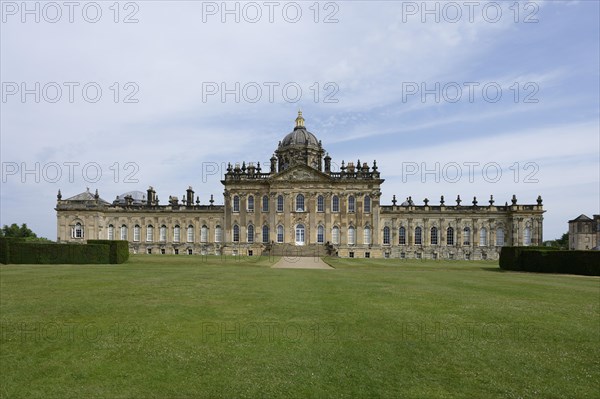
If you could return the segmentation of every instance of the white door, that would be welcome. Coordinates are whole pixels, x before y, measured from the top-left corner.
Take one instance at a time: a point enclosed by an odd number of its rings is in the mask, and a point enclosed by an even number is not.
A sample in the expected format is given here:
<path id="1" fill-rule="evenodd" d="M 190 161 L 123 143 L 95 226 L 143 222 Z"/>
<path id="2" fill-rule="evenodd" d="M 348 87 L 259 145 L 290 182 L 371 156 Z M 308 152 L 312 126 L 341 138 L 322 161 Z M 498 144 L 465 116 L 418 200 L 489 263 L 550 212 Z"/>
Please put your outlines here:
<path id="1" fill-rule="evenodd" d="M 296 227 L 296 234 L 295 232 L 296 238 L 296 245 L 304 245 L 305 241 L 305 229 L 304 225 L 300 224 L 299 223 Z"/>

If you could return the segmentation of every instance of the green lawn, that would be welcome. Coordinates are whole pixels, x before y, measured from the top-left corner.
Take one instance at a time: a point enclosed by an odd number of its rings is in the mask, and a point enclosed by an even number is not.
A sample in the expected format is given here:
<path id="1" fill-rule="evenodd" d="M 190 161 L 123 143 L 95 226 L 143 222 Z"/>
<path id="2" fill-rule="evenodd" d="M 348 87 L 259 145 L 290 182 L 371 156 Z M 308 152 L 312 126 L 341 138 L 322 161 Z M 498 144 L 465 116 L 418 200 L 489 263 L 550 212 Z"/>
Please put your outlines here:
<path id="1" fill-rule="evenodd" d="M 421 398 L 596 398 L 600 396 L 600 278 L 501 272 L 495 262 L 341 259 L 327 260 L 336 270 L 270 269 L 273 259 L 243 258 L 238 260 L 187 256 L 138 255 L 123 265 L 0 266 L 0 398 L 139 398 L 260 397 Z"/>

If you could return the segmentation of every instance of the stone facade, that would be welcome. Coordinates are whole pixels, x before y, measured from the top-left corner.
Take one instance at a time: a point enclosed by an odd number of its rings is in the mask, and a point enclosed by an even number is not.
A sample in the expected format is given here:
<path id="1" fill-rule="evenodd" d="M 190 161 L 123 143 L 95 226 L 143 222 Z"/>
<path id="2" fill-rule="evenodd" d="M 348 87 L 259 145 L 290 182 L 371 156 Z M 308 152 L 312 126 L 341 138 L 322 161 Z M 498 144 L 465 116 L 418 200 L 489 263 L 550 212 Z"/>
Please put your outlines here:
<path id="1" fill-rule="evenodd" d="M 136 191 L 120 195 L 112 204 L 87 191 L 63 201 L 59 191 L 57 206 L 57 241 L 84 241 L 88 239 L 128 239 L 132 253 L 247 255 L 280 254 L 296 255 L 337 255 L 343 257 L 381 257 L 447 259 L 497 259 L 501 247 L 505 245 L 542 245 L 543 209 L 541 196 L 534 205 L 520 205 L 513 194 L 511 205 L 496 206 L 492 197 L 486 205 L 479 205 L 475 197 L 470 205 L 462 205 L 459 196 L 455 205 L 446 205 L 443 195 L 437 205 L 430 205 L 427 199 L 423 205 L 415 205 L 410 196 L 401 205 L 394 199 L 391 205 L 380 205 L 382 179 L 376 163 L 342 162 L 339 172 L 331 170 L 331 159 L 315 136 L 307 130 L 300 111 L 294 130 L 281 141 L 271 159 L 268 172 L 263 173 L 260 163 L 229 164 L 222 183 L 224 187 L 224 205 L 215 205 L 212 197 L 209 205 L 194 204 L 194 192 L 190 186 L 181 202 L 175 197 L 169 197 L 168 205 L 161 205 L 152 186 L 144 193 Z"/>
<path id="2" fill-rule="evenodd" d="M 600 249 L 600 215 L 593 215 L 593 219 L 583 214 L 575 219 L 569 221 L 569 249 L 574 250 L 581 250 Z"/>

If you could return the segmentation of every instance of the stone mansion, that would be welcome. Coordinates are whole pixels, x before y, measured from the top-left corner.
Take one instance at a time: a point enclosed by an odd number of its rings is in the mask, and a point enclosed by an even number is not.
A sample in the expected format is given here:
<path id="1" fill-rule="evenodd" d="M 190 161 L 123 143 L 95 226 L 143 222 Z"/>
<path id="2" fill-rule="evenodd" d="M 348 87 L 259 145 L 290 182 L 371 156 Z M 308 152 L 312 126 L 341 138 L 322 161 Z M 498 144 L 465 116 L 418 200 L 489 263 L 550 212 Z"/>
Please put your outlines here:
<path id="1" fill-rule="evenodd" d="M 155 190 L 151 186 L 146 192 L 134 191 L 120 195 L 111 203 L 88 191 L 63 200 L 60 190 L 57 197 L 57 242 L 83 242 L 87 239 L 113 239 L 128 240 L 131 253 L 160 254 L 242 255 L 336 255 L 342 257 L 352 257 L 452 259 L 497 259 L 502 246 L 542 245 L 543 205 L 539 195 L 535 204 L 518 204 L 514 194 L 509 204 L 496 205 L 492 197 L 486 204 L 479 204 L 475 197 L 470 204 L 463 204 L 459 195 L 453 204 L 446 204 L 443 195 L 436 205 L 427 200 L 417 206 L 410 197 L 400 204 L 394 198 L 391 205 L 380 204 L 382 179 L 376 163 L 342 162 L 338 172 L 332 170 L 330 157 L 314 134 L 306 130 L 304 116 L 299 112 L 293 131 L 282 139 L 270 160 L 269 170 L 262 170 L 260 163 L 229 164 L 222 182 L 224 186 L 224 205 L 215 205 L 212 194 L 209 205 L 200 205 L 192 188 L 188 188 L 184 198 L 170 197 L 168 203 L 160 204 Z"/>

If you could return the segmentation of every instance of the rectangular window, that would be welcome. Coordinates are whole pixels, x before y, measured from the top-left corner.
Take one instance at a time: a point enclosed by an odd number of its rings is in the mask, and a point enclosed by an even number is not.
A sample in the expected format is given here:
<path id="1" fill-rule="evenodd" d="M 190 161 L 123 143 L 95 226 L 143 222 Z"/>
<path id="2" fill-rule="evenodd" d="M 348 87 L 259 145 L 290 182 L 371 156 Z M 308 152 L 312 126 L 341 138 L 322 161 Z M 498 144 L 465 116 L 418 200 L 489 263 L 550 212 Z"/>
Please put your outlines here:
<path id="1" fill-rule="evenodd" d="M 349 256 L 350 258 L 354 258 L 354 252 L 349 252 Z"/>
<path id="2" fill-rule="evenodd" d="M 370 258 L 370 252 L 365 252 L 365 258 Z M 386 251 L 386 256 L 388 254 Z"/>
<path id="3" fill-rule="evenodd" d="M 319 195 L 317 199 L 317 212 L 324 212 L 324 197 L 320 195 Z"/>
<path id="4" fill-rule="evenodd" d="M 134 241 L 139 242 L 140 240 L 140 226 L 136 225 L 134 228 Z"/>
<path id="5" fill-rule="evenodd" d="M 151 225 L 147 227 L 147 231 L 146 240 L 148 242 L 152 242 L 153 240 L 153 225 L 152 227 Z"/>
<path id="6" fill-rule="evenodd" d="M 277 199 L 277 212 L 283 212 L 284 210 L 284 200 L 282 195 L 279 195 Z"/>
<path id="7" fill-rule="evenodd" d="M 324 243 L 324 227 L 322 226 L 318 226 L 317 233 L 317 243 L 321 244 Z"/>
<path id="8" fill-rule="evenodd" d="M 177 255 L 179 254 L 179 249 L 174 249 L 174 254 Z"/>
<path id="9" fill-rule="evenodd" d="M 268 212 L 269 210 L 269 197 L 265 195 L 265 196 L 262 197 L 262 211 L 264 212 Z"/>
<path id="10" fill-rule="evenodd" d="M 369 196 L 365 196 L 364 199 L 364 212 L 366 213 L 370 213 L 371 211 L 371 200 Z"/>
<path id="11" fill-rule="evenodd" d="M 422 229 L 419 227 L 418 226 L 415 230 L 415 245 L 422 245 Z"/>
<path id="12" fill-rule="evenodd" d="M 350 213 L 354 213 L 355 211 L 355 197 L 351 196 L 349 197 L 348 198 L 348 212 Z"/>

